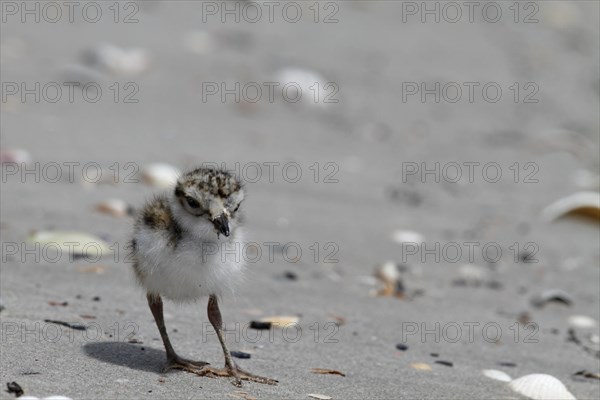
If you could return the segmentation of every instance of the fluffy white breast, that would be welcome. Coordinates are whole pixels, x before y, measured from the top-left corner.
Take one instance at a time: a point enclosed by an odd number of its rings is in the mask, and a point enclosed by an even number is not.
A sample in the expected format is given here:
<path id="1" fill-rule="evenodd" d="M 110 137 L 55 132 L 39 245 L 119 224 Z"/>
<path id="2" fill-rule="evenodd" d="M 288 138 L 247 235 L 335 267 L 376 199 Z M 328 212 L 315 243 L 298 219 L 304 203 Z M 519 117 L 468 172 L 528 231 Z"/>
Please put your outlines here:
<path id="1" fill-rule="evenodd" d="M 213 230 L 208 231 L 201 237 L 184 232 L 181 239 L 175 243 L 170 243 L 167 237 L 157 231 L 147 228 L 143 228 L 138 230 L 134 236 L 137 247 L 136 255 L 139 280 L 142 286 L 150 293 L 156 293 L 168 299 L 178 302 L 189 302 L 210 295 L 222 296 L 227 293 L 232 293 L 243 277 L 243 235 L 240 228 L 236 229 L 229 238 L 223 236 L 217 237 Z"/>

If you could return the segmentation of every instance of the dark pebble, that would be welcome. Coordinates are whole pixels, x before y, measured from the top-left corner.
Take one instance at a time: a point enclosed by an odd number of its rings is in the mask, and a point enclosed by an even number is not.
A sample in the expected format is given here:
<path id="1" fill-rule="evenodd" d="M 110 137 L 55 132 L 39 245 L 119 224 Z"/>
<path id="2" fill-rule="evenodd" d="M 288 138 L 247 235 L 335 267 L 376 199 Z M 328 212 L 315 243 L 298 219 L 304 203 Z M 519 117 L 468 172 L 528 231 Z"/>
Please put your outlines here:
<path id="1" fill-rule="evenodd" d="M 251 321 L 250 323 L 250 327 L 251 329 L 262 330 L 267 330 L 271 328 L 272 324 L 269 322 Z"/>
<path id="2" fill-rule="evenodd" d="M 516 363 L 508 362 L 500 362 L 498 363 L 500 366 L 507 367 L 516 367 L 517 365 Z"/>
<path id="3" fill-rule="evenodd" d="M 92 301 L 99 301 L 102 299 L 98 296 L 96 296 L 92 298 Z"/>
<path id="4" fill-rule="evenodd" d="M 399 343 L 399 344 L 396 345 L 396 349 L 403 351 L 406 351 L 408 348 L 408 346 L 404 344 Z"/>
<path id="5" fill-rule="evenodd" d="M 452 362 L 440 360 L 436 360 L 435 363 L 450 367 L 453 367 L 453 363 Z"/>
<path id="6" fill-rule="evenodd" d="M 17 397 L 23 396 L 24 392 L 22 388 L 18 383 L 13 381 L 14 382 L 8 382 L 7 385 L 7 392 L 15 394 L 16 398 Z"/>
<path id="7" fill-rule="evenodd" d="M 439 357 L 439 353 L 430 353 L 430 356 L 435 358 Z"/>
<path id="8" fill-rule="evenodd" d="M 139 348 L 142 350 L 140 351 L 145 351 L 145 348 L 143 347 Z"/>
<path id="9" fill-rule="evenodd" d="M 243 359 L 247 359 L 251 358 L 251 354 L 245 352 L 237 351 L 231 351 L 231 356 L 237 358 Z"/>
<path id="10" fill-rule="evenodd" d="M 284 276 L 285 278 L 290 280 L 294 280 L 294 281 L 298 279 L 298 278 L 297 274 L 291 271 L 286 271 L 284 274 Z"/>

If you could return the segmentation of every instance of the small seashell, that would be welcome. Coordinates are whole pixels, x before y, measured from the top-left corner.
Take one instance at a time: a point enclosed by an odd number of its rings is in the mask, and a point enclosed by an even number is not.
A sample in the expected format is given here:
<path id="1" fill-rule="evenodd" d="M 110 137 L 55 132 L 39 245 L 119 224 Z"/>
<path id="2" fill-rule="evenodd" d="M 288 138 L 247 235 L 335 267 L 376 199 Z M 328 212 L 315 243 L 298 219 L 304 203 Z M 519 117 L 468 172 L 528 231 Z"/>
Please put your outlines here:
<path id="1" fill-rule="evenodd" d="M 23 149 L 4 149 L 0 151 L 0 164 L 19 164 L 17 165 L 27 164 L 31 163 L 32 159 L 30 153 Z"/>
<path id="2" fill-rule="evenodd" d="M 575 400 L 575 398 L 567 389 L 561 381 L 551 375 L 543 374 L 530 374 L 514 380 L 509 383 L 509 386 L 517 393 L 535 400 L 555 400 L 559 399 L 564 400 Z"/>
<path id="3" fill-rule="evenodd" d="M 115 75 L 136 75 L 144 71 L 148 68 L 149 62 L 148 57 L 145 51 L 141 49 L 132 49 L 128 50 L 109 44 L 102 44 L 84 51 L 82 55 L 83 62 L 87 65 L 94 68 L 108 72 Z"/>
<path id="4" fill-rule="evenodd" d="M 283 328 L 299 323 L 299 317 L 293 316 L 271 316 L 273 317 L 268 317 L 260 319 L 260 322 L 265 323 L 270 323 L 274 327 L 279 328 Z"/>
<path id="5" fill-rule="evenodd" d="M 596 326 L 597 324 L 596 320 L 593 319 L 589 317 L 581 315 L 575 315 L 568 318 L 568 322 L 571 326 L 579 328 L 592 328 Z"/>
<path id="6" fill-rule="evenodd" d="M 489 378 L 500 381 L 505 382 L 510 382 L 512 379 L 509 375 L 499 370 L 490 369 L 486 370 L 483 370 L 483 375 Z"/>
<path id="7" fill-rule="evenodd" d="M 536 296 L 531 299 L 531 304 L 537 307 L 542 307 L 551 302 L 561 303 L 567 306 L 571 306 L 573 304 L 573 300 L 569 294 L 561 290 L 555 289 L 550 289 L 552 290 L 547 290 Z"/>
<path id="8" fill-rule="evenodd" d="M 542 212 L 542 216 L 545 221 L 553 221 L 566 216 L 579 216 L 596 221 L 600 220 L 600 193 L 589 191 L 579 192 L 556 201 L 547 207 Z"/>
<path id="9" fill-rule="evenodd" d="M 404 286 L 401 277 L 402 272 L 406 271 L 407 267 L 392 261 L 388 261 L 375 268 L 374 276 L 380 280 L 384 284 L 384 288 L 376 294 L 380 296 L 394 296 L 402 297 L 404 294 Z"/>
<path id="10" fill-rule="evenodd" d="M 158 163 L 154 164 L 151 164 L 145 167 L 142 173 L 142 177 L 145 183 L 154 186 L 167 189 L 173 187 L 176 183 L 181 173 L 178 169 L 168 164 L 162 163 Z"/>
<path id="11" fill-rule="evenodd" d="M 334 91 L 335 87 L 326 87 L 330 82 L 317 73 L 312 71 L 298 68 L 285 68 L 277 73 L 275 81 L 279 83 L 281 88 L 287 87 L 283 92 L 285 96 L 286 102 L 292 103 L 299 99 L 298 101 L 314 107 L 326 108 L 330 104 L 327 100 L 337 100 Z"/>
<path id="12" fill-rule="evenodd" d="M 424 237 L 420 234 L 416 232 L 407 230 L 395 230 L 392 234 L 392 240 L 400 244 L 409 243 L 413 244 L 420 245 L 424 242 Z"/>
<path id="13" fill-rule="evenodd" d="M 96 206 L 96 210 L 102 213 L 108 214 L 117 217 L 122 217 L 133 214 L 133 208 L 124 201 L 119 199 L 109 199 L 100 203 Z"/>
<path id="14" fill-rule="evenodd" d="M 319 394 L 308 394 L 309 397 L 320 400 L 331 400 L 332 398 L 333 397 L 325 395 Z"/>
<path id="15" fill-rule="evenodd" d="M 32 243 L 38 243 L 42 246 L 47 246 L 48 250 L 56 249 L 56 251 L 63 252 L 75 256 L 89 256 L 94 258 L 98 258 L 108 254 L 112 254 L 112 251 L 106 242 L 95 236 L 87 233 L 63 231 L 38 231 L 28 237 L 28 241 Z"/>
<path id="16" fill-rule="evenodd" d="M 475 281 L 481 281 L 484 277 L 484 270 L 480 266 L 471 264 L 466 264 L 459 267 L 459 272 L 460 276 L 468 280 Z"/>
<path id="17" fill-rule="evenodd" d="M 426 371 L 430 371 L 433 369 L 428 364 L 422 363 L 414 363 L 409 366 L 412 368 L 418 370 Z"/>

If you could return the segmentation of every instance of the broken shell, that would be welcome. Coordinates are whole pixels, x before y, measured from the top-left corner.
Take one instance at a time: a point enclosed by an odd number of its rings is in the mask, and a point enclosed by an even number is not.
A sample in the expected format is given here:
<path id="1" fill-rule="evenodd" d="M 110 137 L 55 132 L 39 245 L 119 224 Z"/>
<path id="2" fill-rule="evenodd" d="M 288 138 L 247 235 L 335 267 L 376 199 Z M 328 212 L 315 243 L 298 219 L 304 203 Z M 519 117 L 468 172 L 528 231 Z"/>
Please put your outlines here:
<path id="1" fill-rule="evenodd" d="M 464 278 L 471 281 L 479 281 L 483 280 L 485 273 L 482 267 L 472 264 L 464 264 L 459 269 L 459 274 Z"/>
<path id="2" fill-rule="evenodd" d="M 505 382 L 509 382 L 513 379 L 510 376 L 502 371 L 498 370 L 489 369 L 487 370 L 483 370 L 483 375 L 489 378 L 500 381 Z"/>
<path id="3" fill-rule="evenodd" d="M 28 241 L 32 243 L 38 243 L 49 250 L 55 249 L 58 252 L 63 252 L 75 256 L 89 256 L 94 258 L 98 258 L 108 254 L 112 254 L 112 251 L 106 242 L 95 236 L 87 233 L 62 231 L 38 231 L 29 236 Z"/>
<path id="4" fill-rule="evenodd" d="M 409 244 L 421 245 L 424 241 L 424 236 L 414 231 L 402 230 L 395 230 L 392 234 L 392 240 L 400 244 L 411 243 Z"/>
<path id="5" fill-rule="evenodd" d="M 401 270 L 406 268 L 405 267 L 393 261 L 387 261 L 382 264 L 376 268 L 374 275 L 384 283 L 394 283 L 401 278 Z"/>
<path id="6" fill-rule="evenodd" d="M 325 395 L 319 394 L 308 394 L 309 397 L 320 400 L 331 400 L 332 398 L 333 397 Z"/>
<path id="7" fill-rule="evenodd" d="M 542 212 L 542 216 L 545 221 L 553 221 L 562 217 L 575 215 L 585 217 L 589 219 L 597 221 L 600 220 L 600 193 L 596 192 L 587 191 L 585 192 L 579 192 L 564 198 L 558 200 L 547 207 Z"/>
<path id="8" fill-rule="evenodd" d="M 275 80 L 284 88 L 283 92 L 286 102 L 293 103 L 299 100 L 306 104 L 316 107 L 326 108 L 330 102 L 335 102 L 336 98 L 336 90 L 335 86 L 329 87 L 335 83 L 328 82 L 322 76 L 315 72 L 298 68 L 285 68 L 278 73 Z"/>
<path id="9" fill-rule="evenodd" d="M 142 72 L 148 68 L 148 57 L 145 51 L 141 49 L 125 49 L 109 44 L 102 44 L 87 50 L 82 53 L 83 62 L 87 65 L 117 75 L 136 75 Z"/>
<path id="10" fill-rule="evenodd" d="M 575 315 L 568 318 L 568 322 L 571 326 L 579 328 L 592 328 L 596 326 L 597 322 L 593 319 L 589 317 L 581 315 Z"/>
<path id="11" fill-rule="evenodd" d="M 155 164 L 151 164 L 144 168 L 142 175 L 144 182 L 150 185 L 167 189 L 173 187 L 176 183 L 181 173 L 178 169 L 168 164 L 160 163 Z"/>
<path id="12" fill-rule="evenodd" d="M 535 400 L 553 400 L 557 399 L 570 400 L 575 400 L 575 398 L 567 389 L 561 381 L 551 375 L 543 374 L 530 374 L 514 380 L 509 383 L 509 385 L 515 392 Z"/>
<path id="13" fill-rule="evenodd" d="M 119 199 L 109 199 L 100 203 L 96 206 L 96 210 L 102 213 L 108 214 L 117 217 L 122 217 L 133 214 L 133 208 L 124 201 Z"/>
<path id="14" fill-rule="evenodd" d="M 268 317 L 260 319 L 260 322 L 265 323 L 270 323 L 274 327 L 279 328 L 283 328 L 299 323 L 299 317 L 291 316 L 271 316 L 273 317 Z"/>
<path id="15" fill-rule="evenodd" d="M 550 289 L 552 290 L 547 290 L 536 296 L 531 300 L 532 305 L 537 307 L 541 307 L 545 306 L 548 302 L 554 302 L 561 303 L 567 306 L 571 306 L 573 304 L 573 300 L 569 294 L 561 290 L 555 289 Z"/>
<path id="16" fill-rule="evenodd" d="M 418 370 L 427 371 L 431 371 L 432 369 L 428 364 L 422 363 L 414 363 L 409 366 L 412 368 Z"/>
<path id="17" fill-rule="evenodd" d="M 401 273 L 407 270 L 406 266 L 397 263 L 393 261 L 387 261 L 375 269 L 374 276 L 384 283 L 384 288 L 376 293 L 379 296 L 394 296 L 402 297 L 404 294 L 404 286 L 401 277 Z"/>

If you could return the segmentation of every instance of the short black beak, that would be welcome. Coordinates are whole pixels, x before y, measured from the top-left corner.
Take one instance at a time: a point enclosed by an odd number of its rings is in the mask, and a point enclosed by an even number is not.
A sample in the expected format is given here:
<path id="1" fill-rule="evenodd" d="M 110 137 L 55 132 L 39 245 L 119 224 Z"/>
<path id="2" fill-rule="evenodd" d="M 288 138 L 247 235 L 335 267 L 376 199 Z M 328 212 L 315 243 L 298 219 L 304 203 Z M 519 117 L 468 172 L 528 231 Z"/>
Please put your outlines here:
<path id="1" fill-rule="evenodd" d="M 227 237 L 231 234 L 230 233 L 229 219 L 225 213 L 223 213 L 219 215 L 219 216 L 212 220 L 214 226 L 218 233 L 221 233 Z"/>

